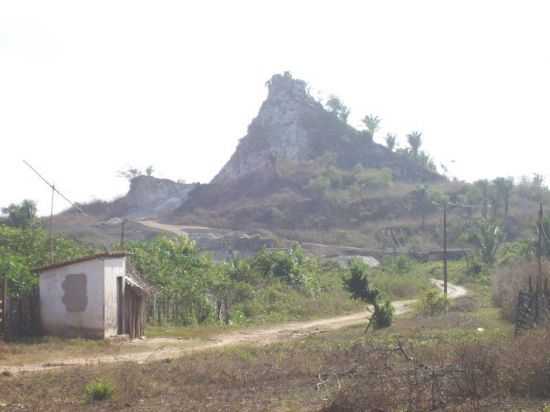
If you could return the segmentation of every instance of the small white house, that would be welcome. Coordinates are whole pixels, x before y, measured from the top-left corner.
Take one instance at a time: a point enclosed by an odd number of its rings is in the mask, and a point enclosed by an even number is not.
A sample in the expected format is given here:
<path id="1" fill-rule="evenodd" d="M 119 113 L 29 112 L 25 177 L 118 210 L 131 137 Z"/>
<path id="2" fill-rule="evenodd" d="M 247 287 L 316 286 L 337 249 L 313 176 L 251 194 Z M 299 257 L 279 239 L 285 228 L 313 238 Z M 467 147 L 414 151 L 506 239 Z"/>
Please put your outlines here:
<path id="1" fill-rule="evenodd" d="M 101 339 L 126 334 L 133 338 L 143 335 L 145 311 L 145 297 L 144 286 L 137 282 L 134 276 L 129 273 L 126 253 L 103 253 L 36 269 L 39 277 L 40 311 L 42 330 L 44 334 L 56 336 L 96 338 Z"/>

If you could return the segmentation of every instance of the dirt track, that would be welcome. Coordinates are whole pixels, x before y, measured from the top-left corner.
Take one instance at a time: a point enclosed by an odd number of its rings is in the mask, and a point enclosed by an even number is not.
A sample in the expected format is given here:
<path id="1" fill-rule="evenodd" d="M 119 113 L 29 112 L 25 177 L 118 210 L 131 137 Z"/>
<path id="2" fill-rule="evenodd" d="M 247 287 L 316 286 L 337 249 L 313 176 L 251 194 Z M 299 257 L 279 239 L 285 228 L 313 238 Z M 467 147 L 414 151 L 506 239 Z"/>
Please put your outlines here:
<path id="1" fill-rule="evenodd" d="M 151 361 L 175 358 L 194 352 L 245 344 L 262 345 L 318 334 L 359 324 L 365 324 L 368 318 L 368 314 L 364 312 L 354 314 L 311 321 L 299 322 L 294 322 L 262 328 L 250 329 L 222 334 L 206 340 L 182 340 L 175 338 L 158 338 L 139 340 L 122 344 L 127 345 L 128 353 L 113 355 L 101 355 L 63 359 L 45 359 L 44 362 L 20 365 L 0 365 L 0 372 L 18 373 L 25 372 L 36 372 L 58 368 L 119 362 L 134 362 L 143 363 Z M 415 300 L 392 302 L 398 315 L 408 312 Z M 453 299 L 463 296 L 467 293 L 465 289 L 459 286 L 449 284 L 448 294 L 449 298 Z M 437 287 L 442 288 L 442 281 L 432 280 Z"/>

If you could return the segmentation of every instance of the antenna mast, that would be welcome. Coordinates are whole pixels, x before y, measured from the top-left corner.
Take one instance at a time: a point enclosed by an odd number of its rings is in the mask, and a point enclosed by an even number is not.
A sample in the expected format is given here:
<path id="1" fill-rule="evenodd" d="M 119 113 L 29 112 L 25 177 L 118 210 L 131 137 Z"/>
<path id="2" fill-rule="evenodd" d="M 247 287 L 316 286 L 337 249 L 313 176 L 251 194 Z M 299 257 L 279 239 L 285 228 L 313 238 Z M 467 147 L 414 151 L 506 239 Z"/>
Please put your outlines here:
<path id="1" fill-rule="evenodd" d="M 52 189 L 51 202 L 51 211 L 49 225 L 49 239 L 50 259 L 50 263 L 54 263 L 54 253 L 53 230 L 54 199 L 56 193 L 60 196 L 72 206 L 80 212 L 85 215 L 87 215 L 79 205 L 69 199 L 58 190 L 55 185 L 51 183 L 47 180 L 27 161 L 23 160 L 23 163 L 28 167 L 48 186 Z"/>

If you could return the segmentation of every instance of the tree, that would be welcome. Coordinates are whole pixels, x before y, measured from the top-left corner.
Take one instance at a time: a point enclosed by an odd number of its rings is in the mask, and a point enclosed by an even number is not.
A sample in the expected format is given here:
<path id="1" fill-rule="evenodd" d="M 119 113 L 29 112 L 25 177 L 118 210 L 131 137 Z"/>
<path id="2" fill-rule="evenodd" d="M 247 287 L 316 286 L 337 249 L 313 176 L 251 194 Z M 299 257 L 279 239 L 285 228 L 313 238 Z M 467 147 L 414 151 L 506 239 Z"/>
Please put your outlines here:
<path id="1" fill-rule="evenodd" d="M 397 142 L 397 139 L 396 135 L 389 133 L 388 133 L 385 138 L 386 145 L 389 150 L 392 151 L 394 150 Z"/>
<path id="2" fill-rule="evenodd" d="M 496 194 L 496 198 L 498 201 L 502 201 L 504 208 L 504 219 L 506 220 L 508 216 L 509 212 L 509 206 L 510 196 L 512 191 L 514 187 L 513 178 L 508 178 L 499 177 L 495 179 L 494 178 L 493 183 Z"/>
<path id="3" fill-rule="evenodd" d="M 351 294 L 351 298 L 364 302 L 373 306 L 374 310 L 367 326 L 367 331 L 371 324 L 377 329 L 391 326 L 393 315 L 393 307 L 388 300 L 383 299 L 379 290 L 370 286 L 368 278 L 368 266 L 361 261 L 355 260 L 351 262 L 350 271 L 350 276 L 344 280 L 345 287 Z"/>
<path id="4" fill-rule="evenodd" d="M 131 167 L 125 170 L 121 170 L 117 173 L 119 177 L 121 177 L 125 178 L 130 181 L 137 177 L 142 176 L 145 174 L 140 169 L 133 167 Z M 151 171 L 152 173 L 152 168 Z"/>
<path id="5" fill-rule="evenodd" d="M 1 209 L 3 213 L 8 215 L 8 224 L 15 227 L 22 227 L 22 228 L 31 226 L 35 222 L 36 218 L 37 209 L 36 204 L 34 201 L 26 199 L 22 201 L 19 205 L 15 204 L 12 204 L 6 208 Z"/>
<path id="6" fill-rule="evenodd" d="M 145 172 L 147 176 L 152 176 L 154 172 L 154 169 L 152 165 L 151 165 L 149 166 L 145 169 Z"/>
<path id="7" fill-rule="evenodd" d="M 478 189 L 481 196 L 482 206 L 482 218 L 486 220 L 488 216 L 488 212 L 490 193 L 490 184 L 488 180 L 482 179 L 474 182 L 474 186 Z"/>
<path id="8" fill-rule="evenodd" d="M 425 218 L 427 213 L 431 210 L 433 206 L 431 196 L 429 189 L 426 185 L 419 185 L 413 192 L 414 207 L 419 215 L 421 216 L 421 227 L 423 231 L 425 227 Z"/>
<path id="9" fill-rule="evenodd" d="M 374 135 L 375 133 L 379 128 L 381 121 L 381 120 L 378 116 L 372 115 L 366 115 L 362 120 L 367 129 L 366 132 L 367 135 L 371 141 L 374 139 Z"/>
<path id="10" fill-rule="evenodd" d="M 416 157 L 418 156 L 420 148 L 422 144 L 422 133 L 417 131 L 413 131 L 407 135 L 407 140 L 409 144 L 412 154 Z"/>
<path id="11" fill-rule="evenodd" d="M 337 97 L 333 95 L 327 100 L 326 105 L 330 112 L 331 112 L 337 116 L 337 118 L 346 123 L 350 112 L 349 108 Z"/>
<path id="12" fill-rule="evenodd" d="M 11 296 L 19 296 L 28 293 L 37 283 L 37 278 L 32 269 L 50 263 L 50 243 L 49 234 L 40 227 L 15 227 L 0 224 L 0 276 L 6 276 L 9 282 L 9 291 Z M 90 247 L 82 245 L 74 241 L 55 236 L 54 248 L 53 252 L 55 261 L 59 262 L 69 260 L 94 253 L 96 250 Z"/>
<path id="13" fill-rule="evenodd" d="M 484 219 L 482 219 L 475 223 L 471 230 L 469 235 L 470 239 L 476 246 L 481 259 L 486 265 L 491 265 L 495 262 L 498 249 L 503 240 L 503 234 L 499 225 L 495 221 Z"/>

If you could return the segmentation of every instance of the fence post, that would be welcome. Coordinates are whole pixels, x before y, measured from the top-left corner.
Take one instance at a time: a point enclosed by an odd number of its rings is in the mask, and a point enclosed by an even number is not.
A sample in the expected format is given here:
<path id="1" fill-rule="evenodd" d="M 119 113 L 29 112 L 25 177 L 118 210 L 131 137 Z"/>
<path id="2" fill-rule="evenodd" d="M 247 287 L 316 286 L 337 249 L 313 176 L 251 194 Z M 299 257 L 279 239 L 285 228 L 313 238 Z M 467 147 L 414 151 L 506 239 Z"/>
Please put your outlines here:
<path id="1" fill-rule="evenodd" d="M 9 313 L 8 306 L 8 283 L 7 276 L 2 276 L 2 295 L 0 296 L 2 300 L 2 304 L 0 308 L 1 310 L 2 318 L 1 326 L 0 324 L 2 330 L 0 332 L 5 340 L 7 339 L 8 331 L 8 311 Z"/>

